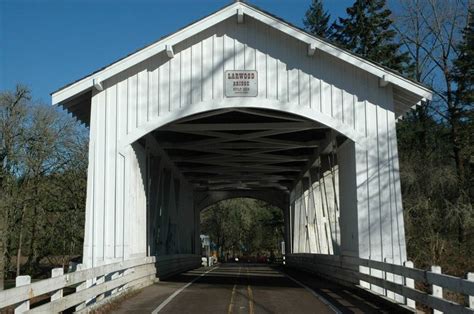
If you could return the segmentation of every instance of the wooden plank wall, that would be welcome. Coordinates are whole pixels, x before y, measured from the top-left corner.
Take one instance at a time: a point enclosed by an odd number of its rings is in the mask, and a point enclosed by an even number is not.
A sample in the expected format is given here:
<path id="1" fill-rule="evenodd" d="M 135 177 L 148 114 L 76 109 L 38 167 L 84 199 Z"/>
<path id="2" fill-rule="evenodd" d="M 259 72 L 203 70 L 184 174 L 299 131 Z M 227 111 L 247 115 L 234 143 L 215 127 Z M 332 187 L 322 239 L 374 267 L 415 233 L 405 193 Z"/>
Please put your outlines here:
<path id="1" fill-rule="evenodd" d="M 142 173 L 138 169 L 147 160 L 145 153 L 127 140 L 131 138 L 138 139 L 162 124 L 166 117 L 181 118 L 197 108 L 204 110 L 216 109 L 214 104 L 227 102 L 244 106 L 257 106 L 261 103 L 273 103 L 275 110 L 285 111 L 288 105 L 311 111 L 312 118 L 317 121 L 324 121 L 343 135 L 356 134 L 358 139 L 344 160 L 355 160 L 354 167 L 344 167 L 344 176 L 340 173 L 335 180 L 352 182 L 345 185 L 346 196 L 340 196 L 341 200 L 352 199 L 352 203 L 342 202 L 340 220 L 348 221 L 347 216 L 356 217 L 356 228 L 350 229 L 358 243 L 346 245 L 346 249 L 361 257 L 382 260 L 387 257 L 399 264 L 406 260 L 405 243 L 393 105 L 392 86 L 379 87 L 378 78 L 317 50 L 313 57 L 308 57 L 306 45 L 246 16 L 244 24 L 237 24 L 235 18 L 231 18 L 173 47 L 175 54 L 174 58 L 168 58 L 164 52 L 102 83 L 105 90 L 93 94 L 91 114 L 88 194 L 86 215 L 87 225 L 84 251 L 89 265 L 97 265 L 103 262 L 147 253 L 146 241 L 142 243 L 142 230 L 133 226 L 146 220 L 146 189 Z M 224 70 L 258 70 L 258 98 L 226 99 L 223 90 Z M 292 209 L 296 212 L 288 213 L 293 225 L 289 225 L 294 242 L 298 234 L 296 225 L 302 222 L 296 208 L 320 206 L 324 203 L 317 192 L 327 185 L 320 182 L 326 175 L 313 179 L 309 191 L 293 191 Z M 334 247 L 344 247 L 338 229 L 341 225 L 336 220 L 328 222 L 335 227 L 325 236 L 330 239 L 327 250 L 319 245 L 319 250 L 334 253 Z M 298 249 L 309 252 L 318 247 L 315 229 L 309 233 L 311 239 Z M 176 193 L 176 186 L 172 184 L 163 193 Z M 174 217 L 181 222 L 187 216 L 181 212 Z M 179 199 L 189 193 L 180 188 Z M 194 212 L 192 221 L 198 223 Z"/>

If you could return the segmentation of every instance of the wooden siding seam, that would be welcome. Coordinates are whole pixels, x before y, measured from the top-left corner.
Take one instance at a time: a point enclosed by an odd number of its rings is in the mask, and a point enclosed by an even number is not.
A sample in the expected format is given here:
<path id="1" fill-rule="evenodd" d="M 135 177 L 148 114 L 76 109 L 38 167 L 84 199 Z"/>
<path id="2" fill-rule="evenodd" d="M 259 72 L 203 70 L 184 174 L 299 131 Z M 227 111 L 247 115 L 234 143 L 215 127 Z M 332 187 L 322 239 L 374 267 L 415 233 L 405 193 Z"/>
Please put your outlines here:
<path id="1" fill-rule="evenodd" d="M 380 248 L 380 256 L 382 262 L 384 257 L 383 236 L 383 227 L 384 227 L 382 219 L 383 215 L 382 211 L 381 186 L 381 175 L 380 168 L 381 155 L 380 148 L 379 119 L 379 109 L 377 105 L 375 108 L 375 123 L 376 127 L 375 129 L 376 133 L 377 145 L 376 144 L 377 150 L 377 161 L 376 159 L 377 165 L 377 190 L 379 222 L 380 229 L 379 227 Z"/>
<path id="2" fill-rule="evenodd" d="M 171 85 L 172 80 L 171 79 L 173 67 L 172 69 L 172 63 L 170 59 L 168 62 L 167 60 L 168 68 L 168 78 L 167 91 L 166 91 L 168 95 L 168 112 L 170 112 L 172 111 L 171 92 Z"/>
<path id="3" fill-rule="evenodd" d="M 201 65 L 201 71 L 199 79 L 201 84 L 200 83 L 201 93 L 201 101 L 205 100 L 204 99 L 204 90 L 203 86 L 204 82 L 203 78 L 204 68 L 204 44 L 202 40 L 201 43 L 201 61 L 200 59 Z"/>
<path id="4" fill-rule="evenodd" d="M 215 73 L 214 75 L 216 66 L 215 63 L 215 36 L 217 35 L 213 35 L 212 38 L 212 45 L 211 56 L 212 66 L 210 70 L 211 72 L 211 79 L 212 85 L 211 83 L 212 88 L 211 93 L 211 99 L 215 99 Z"/>
<path id="5" fill-rule="evenodd" d="M 106 231 L 108 227 L 105 223 L 106 219 L 107 209 L 107 185 L 108 177 L 107 179 L 108 149 L 107 126 L 109 122 L 107 116 L 108 112 L 107 95 L 107 90 L 105 90 L 100 93 L 104 98 L 103 103 L 104 117 L 104 122 L 101 126 L 103 129 L 103 133 L 104 147 L 103 145 L 104 152 L 103 157 L 104 161 L 103 168 L 103 176 L 101 180 L 103 184 L 103 203 L 102 205 L 104 209 L 102 218 L 104 223 L 103 222 L 104 227 L 102 230 L 103 243 L 102 244 L 102 260 L 105 260 L 106 256 Z"/>
<path id="6" fill-rule="evenodd" d="M 135 119 L 134 124 L 135 122 L 134 129 L 137 129 L 139 126 L 139 108 L 140 104 L 139 99 L 139 90 L 138 88 L 140 83 L 139 78 L 139 73 L 137 73 L 136 76 L 136 82 L 134 87 L 135 91 Z"/>

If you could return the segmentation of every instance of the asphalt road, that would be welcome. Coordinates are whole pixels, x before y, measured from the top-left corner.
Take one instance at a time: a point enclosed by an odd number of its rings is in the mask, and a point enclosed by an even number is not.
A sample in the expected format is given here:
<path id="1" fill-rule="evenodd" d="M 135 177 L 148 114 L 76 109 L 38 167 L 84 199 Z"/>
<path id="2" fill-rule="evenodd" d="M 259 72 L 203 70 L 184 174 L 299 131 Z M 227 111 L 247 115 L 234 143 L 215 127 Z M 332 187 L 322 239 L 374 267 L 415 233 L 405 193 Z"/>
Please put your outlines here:
<path id="1" fill-rule="evenodd" d="M 378 304 L 342 287 L 304 273 L 289 271 L 282 272 L 278 269 L 263 265 L 237 264 L 225 264 L 212 268 L 203 268 L 187 272 L 153 285 L 144 289 L 136 295 L 118 304 L 111 312 L 116 313 L 244 313 L 249 314 L 274 313 L 393 313 L 393 309 L 389 310 Z"/>

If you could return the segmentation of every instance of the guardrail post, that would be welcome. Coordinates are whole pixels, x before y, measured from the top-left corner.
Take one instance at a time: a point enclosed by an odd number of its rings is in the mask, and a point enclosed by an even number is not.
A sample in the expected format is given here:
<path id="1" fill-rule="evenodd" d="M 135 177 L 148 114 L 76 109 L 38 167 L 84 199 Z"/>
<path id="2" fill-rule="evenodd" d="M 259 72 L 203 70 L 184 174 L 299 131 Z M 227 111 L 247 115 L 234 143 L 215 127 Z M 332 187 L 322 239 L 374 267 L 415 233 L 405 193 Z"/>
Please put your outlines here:
<path id="1" fill-rule="evenodd" d="M 111 279 L 112 281 L 119 278 L 119 276 L 120 278 L 122 273 L 119 270 L 118 272 L 114 272 L 111 276 Z M 115 294 L 119 292 L 119 288 L 116 288 L 112 290 L 111 294 Z"/>
<path id="2" fill-rule="evenodd" d="M 107 276 L 108 274 L 105 275 L 96 277 L 94 282 L 93 280 L 93 282 L 95 285 L 99 285 L 105 283 L 107 278 Z M 93 302 L 98 302 L 104 299 L 105 298 L 105 294 L 100 294 L 95 297 L 95 301 Z"/>
<path id="3" fill-rule="evenodd" d="M 63 276 L 64 274 L 64 269 L 62 268 L 53 268 L 52 271 L 51 277 L 53 278 Z M 59 299 L 63 297 L 63 289 L 60 289 L 53 293 L 50 298 L 51 302 Z"/>
<path id="4" fill-rule="evenodd" d="M 443 290 L 441 286 L 433 285 L 432 286 L 432 295 L 434 296 L 442 299 L 443 297 Z M 440 266 L 431 266 L 431 272 L 440 274 L 442 273 L 441 268 Z M 440 310 L 433 309 L 433 313 L 436 314 L 441 314 L 444 312 L 438 311 Z"/>
<path id="5" fill-rule="evenodd" d="M 87 281 L 85 281 L 77 286 L 76 288 L 76 292 L 83 290 L 87 288 Z M 85 302 L 78 304 L 75 309 L 76 312 L 78 312 L 85 308 L 86 306 L 86 302 Z M 77 264 L 75 267 L 75 271 L 80 271 L 84 269 L 85 268 L 83 264 Z"/>
<path id="6" fill-rule="evenodd" d="M 414 289 L 415 287 L 415 283 L 414 279 L 407 277 L 405 277 L 405 286 L 407 286 L 409 288 Z M 406 299 L 406 304 L 407 306 L 416 310 L 416 304 L 415 300 L 414 300 L 407 298 Z M 405 267 L 410 268 L 414 268 L 414 263 L 411 261 L 405 261 L 404 264 Z"/>
<path id="7" fill-rule="evenodd" d="M 370 275 L 370 268 L 365 266 L 359 266 L 359 271 L 360 273 Z M 371 289 L 371 284 L 367 282 L 360 280 L 360 285 L 363 287 L 367 289 Z M 370 260 L 372 258 L 369 256 L 366 258 Z"/>
<path id="8" fill-rule="evenodd" d="M 474 309 L 474 296 L 470 295 L 467 296 L 468 305 L 470 309 Z M 468 272 L 466 276 L 467 280 L 472 281 L 474 281 L 474 273 L 472 272 Z"/>
<path id="9" fill-rule="evenodd" d="M 135 272 L 135 268 L 131 267 L 133 268 L 128 268 L 124 270 L 123 275 L 124 276 L 126 276 L 134 272 Z M 122 286 L 122 290 L 127 290 L 129 288 L 129 284 L 127 282 L 126 284 Z"/>
<path id="10" fill-rule="evenodd" d="M 14 314 L 21 313 L 28 311 L 30 308 L 30 303 L 29 299 L 27 300 L 22 302 L 15 306 L 15 309 Z M 16 287 L 24 286 L 27 285 L 31 284 L 31 277 L 27 275 L 25 276 L 20 276 L 16 277 Z"/>
<path id="11" fill-rule="evenodd" d="M 390 282 L 394 282 L 394 276 L 393 274 L 386 271 L 384 271 L 384 278 L 385 280 Z M 385 295 L 389 298 L 393 300 L 395 300 L 395 293 L 387 289 L 385 289 L 386 294 Z M 391 264 L 392 264 L 392 260 L 393 259 L 385 257 L 387 258 L 384 258 L 384 263 Z"/>
<path id="12" fill-rule="evenodd" d="M 384 279 L 384 273 L 383 271 L 376 268 L 369 268 L 370 275 L 374 277 Z M 370 284 L 371 290 L 379 294 L 387 296 L 386 295 L 386 290 L 383 286 L 379 286 L 374 284 Z M 381 256 L 370 256 L 369 259 L 372 260 L 382 262 L 383 260 Z"/>

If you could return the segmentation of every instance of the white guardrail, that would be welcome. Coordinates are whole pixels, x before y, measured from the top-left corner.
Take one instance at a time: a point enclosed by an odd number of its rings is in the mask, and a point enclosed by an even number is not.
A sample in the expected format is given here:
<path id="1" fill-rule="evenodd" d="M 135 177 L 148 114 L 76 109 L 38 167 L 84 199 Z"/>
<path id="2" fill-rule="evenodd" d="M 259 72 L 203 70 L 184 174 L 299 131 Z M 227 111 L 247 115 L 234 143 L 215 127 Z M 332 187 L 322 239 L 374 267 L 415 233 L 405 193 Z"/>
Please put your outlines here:
<path id="1" fill-rule="evenodd" d="M 414 268 L 412 262 L 405 262 L 405 266 L 378 261 L 346 256 L 314 254 L 291 254 L 286 256 L 286 265 L 326 277 L 346 284 L 360 286 L 370 290 L 412 309 L 416 309 L 416 302 L 433 309 L 435 313 L 474 313 L 474 273 L 468 273 L 465 279 L 442 274 L 440 266 L 432 266 L 431 271 Z M 465 299 L 465 304 L 459 304 L 444 298 L 443 293 L 444 289 L 463 295 Z M 431 286 L 431 294 L 425 292 L 415 288 L 415 281 Z"/>
<path id="2" fill-rule="evenodd" d="M 42 280 L 32 283 L 30 276 L 20 276 L 16 278 L 16 287 L 9 289 L 0 292 L 0 312 L 29 313 L 57 313 L 73 307 L 77 312 L 86 311 L 91 307 L 98 305 L 105 299 L 111 296 L 116 297 L 131 289 L 137 289 L 152 284 L 156 276 L 155 257 L 144 257 L 82 270 L 80 264 L 76 271 L 64 274 L 62 268 L 53 269 L 51 278 Z M 39 300 L 39 306 L 30 308 L 31 299 Z"/>

